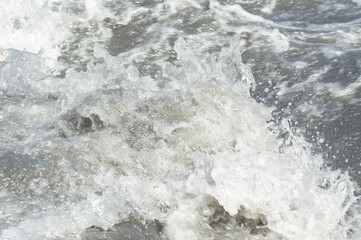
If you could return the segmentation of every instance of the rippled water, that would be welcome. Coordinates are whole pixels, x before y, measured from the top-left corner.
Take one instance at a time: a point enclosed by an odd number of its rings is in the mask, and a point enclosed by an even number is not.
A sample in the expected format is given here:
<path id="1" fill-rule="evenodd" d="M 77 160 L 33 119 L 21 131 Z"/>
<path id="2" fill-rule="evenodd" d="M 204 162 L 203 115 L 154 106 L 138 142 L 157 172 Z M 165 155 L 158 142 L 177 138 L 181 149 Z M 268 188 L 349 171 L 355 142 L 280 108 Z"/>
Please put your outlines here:
<path id="1" fill-rule="evenodd" d="M 361 239 L 361 206 L 359 201 L 361 178 L 361 2 L 357 0 L 301 1 L 265 0 L 75 0 L 26 0 L 12 1 L 0 0 L 0 239 L 175 239 Z"/>

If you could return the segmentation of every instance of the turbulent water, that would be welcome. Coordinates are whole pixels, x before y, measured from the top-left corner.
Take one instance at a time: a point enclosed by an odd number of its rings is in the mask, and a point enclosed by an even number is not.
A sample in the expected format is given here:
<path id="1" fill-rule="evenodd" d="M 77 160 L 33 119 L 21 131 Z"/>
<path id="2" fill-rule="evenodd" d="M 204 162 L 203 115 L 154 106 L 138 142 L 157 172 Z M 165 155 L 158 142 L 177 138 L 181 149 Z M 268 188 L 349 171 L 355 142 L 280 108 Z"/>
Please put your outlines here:
<path id="1" fill-rule="evenodd" d="M 196 239 L 259 239 L 320 240 L 361 239 L 361 160 L 361 0 L 117 0 L 0 0 L 0 240 L 116 239 L 185 240 Z"/>

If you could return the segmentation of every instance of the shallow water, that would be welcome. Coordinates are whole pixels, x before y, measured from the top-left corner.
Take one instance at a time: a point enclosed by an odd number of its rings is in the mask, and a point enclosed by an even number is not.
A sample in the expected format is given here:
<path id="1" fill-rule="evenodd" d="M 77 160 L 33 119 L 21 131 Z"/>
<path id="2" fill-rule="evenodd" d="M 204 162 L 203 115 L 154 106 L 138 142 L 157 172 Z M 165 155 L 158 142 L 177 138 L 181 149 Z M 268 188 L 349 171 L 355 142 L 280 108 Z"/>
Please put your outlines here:
<path id="1" fill-rule="evenodd" d="M 281 239 L 361 239 L 360 217 L 361 149 L 361 1 L 352 1 L 212 0 L 183 0 L 179 1 L 153 0 L 136 1 L 84 0 L 70 1 L 38 0 L 0 1 L 0 239 Z"/>

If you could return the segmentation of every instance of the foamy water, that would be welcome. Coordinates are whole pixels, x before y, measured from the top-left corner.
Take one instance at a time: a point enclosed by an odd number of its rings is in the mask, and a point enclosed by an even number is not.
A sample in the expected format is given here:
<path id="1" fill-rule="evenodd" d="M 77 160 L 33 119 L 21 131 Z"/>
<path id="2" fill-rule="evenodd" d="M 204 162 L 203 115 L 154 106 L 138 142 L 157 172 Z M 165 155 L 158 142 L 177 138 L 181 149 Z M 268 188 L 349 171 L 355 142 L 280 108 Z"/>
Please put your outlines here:
<path id="1" fill-rule="evenodd" d="M 360 86 L 360 6 L 357 1 L 328 3 L 304 1 L 292 4 L 286 1 L 109 1 L 82 0 L 76 1 L 0 1 L 0 239 L 214 239 L 361 239 L 361 212 L 358 198 L 360 178 L 359 143 L 361 127 L 359 122 Z M 305 10 L 317 9 L 321 14 L 311 18 Z"/>

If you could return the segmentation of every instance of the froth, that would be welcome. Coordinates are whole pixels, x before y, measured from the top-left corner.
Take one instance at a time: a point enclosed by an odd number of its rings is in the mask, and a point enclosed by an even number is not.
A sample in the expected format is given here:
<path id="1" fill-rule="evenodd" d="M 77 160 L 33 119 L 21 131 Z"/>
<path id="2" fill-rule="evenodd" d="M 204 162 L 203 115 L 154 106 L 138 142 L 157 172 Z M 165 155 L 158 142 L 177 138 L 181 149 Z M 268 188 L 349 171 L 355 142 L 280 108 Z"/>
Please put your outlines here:
<path id="1" fill-rule="evenodd" d="M 81 57 L 86 57 L 86 51 L 89 51 L 93 44 L 94 38 L 96 42 L 103 42 L 111 36 L 109 30 L 105 29 L 101 22 L 104 18 L 112 16 L 103 6 L 101 1 L 93 1 L 85 0 L 73 2 L 69 1 L 59 1 L 53 0 L 49 1 L 41 0 L 34 1 L 26 0 L 20 1 L 0 1 L 0 60 L 4 59 L 2 51 L 10 48 L 20 50 L 25 50 L 34 53 L 43 52 L 44 56 L 56 59 L 69 49 L 69 45 L 73 42 L 83 42 L 75 47 Z M 74 37 L 74 32 L 81 29 L 88 29 L 85 37 L 78 33 Z M 84 42 L 83 38 L 93 38 L 93 41 Z M 95 31 L 94 23 L 99 21 Z"/>
<path id="2" fill-rule="evenodd" d="M 272 109 L 259 104 L 249 96 L 249 90 L 255 83 L 248 67 L 242 64 L 240 44 L 236 39 L 218 54 L 211 54 L 196 50 L 183 39 L 179 39 L 175 44 L 178 60 L 175 64 L 163 62 L 163 69 L 157 77 L 141 77 L 136 67 L 123 65 L 121 57 L 112 57 L 98 45 L 94 55 L 104 63 L 88 64 L 88 72 L 68 71 L 65 78 L 56 78 L 41 65 L 42 57 L 24 52 L 22 58 L 10 57 L 21 53 L 14 51 L 0 67 L 2 74 L 24 65 L 24 61 L 31 62 L 16 83 L 4 82 L 1 87 L 7 94 L 7 98 L 16 99 L 16 93 L 22 92 L 30 97 L 7 103 L 6 109 L 18 109 L 18 126 L 26 123 L 27 127 L 12 138 L 18 144 L 26 143 L 24 151 L 19 153 L 41 158 L 56 170 L 53 174 L 36 177 L 40 180 L 46 178 L 45 186 L 61 180 L 61 187 L 49 188 L 48 194 L 60 202 L 37 202 L 43 210 L 37 213 L 31 211 L 31 202 L 22 209 L 17 209 L 21 217 L 15 219 L 8 215 L 3 218 L 13 225 L 1 232 L 2 239 L 50 239 L 62 237 L 81 238 L 83 230 L 92 226 L 108 229 L 113 225 L 125 220 L 131 215 L 144 220 L 158 219 L 164 226 L 164 235 L 171 239 L 208 239 L 226 235 L 231 239 L 241 238 L 258 239 L 345 239 L 344 233 L 353 226 L 344 217 L 356 201 L 353 186 L 346 174 L 322 168 L 322 158 L 311 154 L 309 145 L 299 136 L 292 135 L 285 120 L 283 127 L 290 135 L 286 145 L 281 148 L 282 141 L 278 137 L 278 127 L 268 123 L 272 118 Z M 25 105 L 32 109 L 42 108 L 46 110 L 40 118 L 32 115 L 32 111 L 19 111 Z M 11 200 L 23 199 L 21 195 L 14 193 Z M 32 193 L 33 199 L 44 198 L 41 194 Z M 14 116 L 5 114 L 2 124 Z M 41 99 L 50 96 L 52 100 L 45 103 Z M 26 188 L 27 184 L 19 183 L 18 188 Z M 30 81 L 26 81 L 31 71 Z"/>

